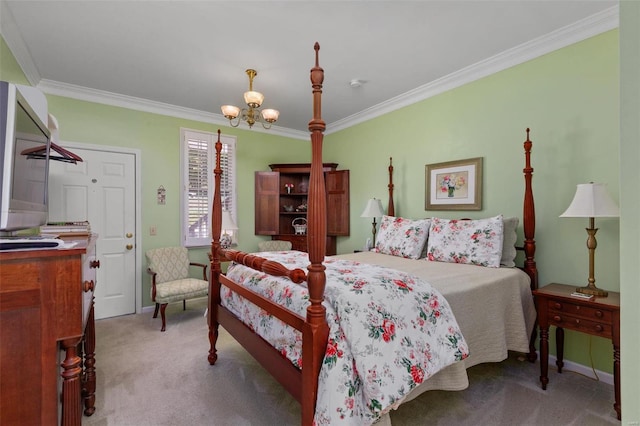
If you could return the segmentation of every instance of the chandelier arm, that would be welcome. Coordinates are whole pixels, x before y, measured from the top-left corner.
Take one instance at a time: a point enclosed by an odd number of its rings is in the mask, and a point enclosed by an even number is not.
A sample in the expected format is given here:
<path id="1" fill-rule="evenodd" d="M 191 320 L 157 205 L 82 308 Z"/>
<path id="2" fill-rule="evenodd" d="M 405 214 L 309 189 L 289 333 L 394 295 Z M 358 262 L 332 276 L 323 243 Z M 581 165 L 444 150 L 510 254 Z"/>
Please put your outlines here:
<path id="1" fill-rule="evenodd" d="M 271 128 L 272 124 L 270 123 L 265 123 L 265 121 L 261 120 L 260 121 L 260 122 L 263 128 L 268 130 L 269 129 Z"/>
<path id="2" fill-rule="evenodd" d="M 229 122 L 232 128 L 233 127 L 238 127 L 240 123 L 241 119 L 239 114 L 235 119 L 235 125 L 233 121 L 234 119 L 229 118 Z"/>

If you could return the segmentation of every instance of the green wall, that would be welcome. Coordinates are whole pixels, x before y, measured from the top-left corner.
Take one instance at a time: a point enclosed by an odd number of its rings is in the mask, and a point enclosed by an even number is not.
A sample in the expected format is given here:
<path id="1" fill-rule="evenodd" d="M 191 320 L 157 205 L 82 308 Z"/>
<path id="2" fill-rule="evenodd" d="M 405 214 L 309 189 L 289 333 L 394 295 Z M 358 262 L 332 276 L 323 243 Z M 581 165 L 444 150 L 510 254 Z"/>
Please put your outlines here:
<path id="1" fill-rule="evenodd" d="M 142 218 L 142 253 L 151 248 L 180 244 L 180 127 L 213 132 L 217 132 L 218 126 L 211 124 L 76 100 L 57 96 L 48 96 L 49 108 L 60 124 L 60 140 L 132 148 L 141 150 Z M 237 136 L 237 184 L 238 198 L 237 202 L 240 250 L 255 251 L 260 238 L 254 235 L 254 172 L 258 170 L 268 170 L 268 164 L 275 162 L 290 162 L 299 161 L 309 156 L 309 146 L 302 141 L 268 134 L 222 127 L 222 133 Z M 143 306 L 151 305 L 148 288 L 151 284 L 145 272 L 143 282 Z M 205 263 L 207 249 L 191 249 L 191 259 Z M 156 190 L 161 184 L 166 190 L 166 205 L 158 205 L 156 201 Z M 157 226 L 157 236 L 150 236 L 148 231 L 151 226 Z"/>
<path id="2" fill-rule="evenodd" d="M 393 156 L 396 215 L 414 218 L 435 216 L 480 218 L 500 214 L 522 217 L 524 151 L 525 129 L 531 127 L 533 182 L 536 210 L 536 254 L 540 287 L 552 282 L 586 285 L 588 276 L 587 219 L 559 218 L 572 200 L 577 184 L 591 181 L 606 183 L 614 200 L 619 200 L 619 71 L 618 30 L 605 33 L 377 118 L 330 135 L 325 152 L 328 157 L 340 159 L 341 167 L 351 169 L 351 237 L 339 241 L 338 252 L 345 252 L 362 247 L 366 238 L 371 236 L 371 219 L 359 218 L 368 198 L 380 198 L 386 206 L 389 156 Z M 474 212 L 425 211 L 425 164 L 473 157 L 484 157 L 483 210 Z M 603 289 L 619 291 L 619 219 L 599 219 L 595 263 L 596 284 Z M 567 331 L 565 358 L 589 366 L 591 345 L 596 369 L 612 372 L 611 344 L 606 340 Z"/>
<path id="3" fill-rule="evenodd" d="M 541 285 L 554 281 L 584 285 L 587 277 L 586 220 L 558 218 L 570 202 L 578 183 L 593 181 L 606 183 L 613 198 L 619 200 L 619 73 L 618 30 L 608 32 L 372 120 L 325 136 L 324 160 L 338 162 L 341 169 L 351 169 L 351 237 L 339 238 L 338 252 L 347 252 L 360 248 L 371 232 L 371 221 L 359 217 L 367 199 L 376 196 L 386 204 L 388 158 L 394 157 L 397 215 L 415 218 L 429 216 L 456 217 L 483 217 L 499 214 L 521 217 L 523 186 L 522 177 L 524 129 L 530 126 L 533 143 L 534 190 L 537 214 L 537 258 Z M 142 153 L 142 250 L 179 243 L 179 228 L 166 225 L 179 222 L 179 128 L 183 127 L 215 132 L 218 127 L 210 124 L 48 95 L 50 111 L 59 119 L 61 140 L 140 149 Z M 253 236 L 253 172 L 267 169 L 270 162 L 309 162 L 309 146 L 303 142 L 274 135 L 224 127 L 222 132 L 238 136 L 238 224 L 240 228 L 240 250 L 254 250 L 260 238 Z M 424 211 L 424 165 L 477 156 L 484 157 L 483 210 L 478 212 Z M 599 228 L 595 272 L 598 287 L 619 290 L 619 220 L 603 219 L 595 223 Z M 608 341 L 567 332 L 565 358 L 590 366 L 590 347 L 596 369 L 611 372 L 611 347 Z M 2 39 L 0 78 L 25 84 L 26 80 Z M 154 191 L 160 184 L 167 188 L 167 205 L 157 206 Z M 143 306 L 149 305 L 148 279 L 144 273 Z M 158 225 L 158 236 L 152 237 L 146 232 L 151 225 Z M 194 257 L 204 260 L 206 250 L 195 250 Z"/>
<path id="4" fill-rule="evenodd" d="M 640 230 L 640 192 L 637 187 L 640 180 L 640 96 L 640 2 L 632 1 L 620 1 L 621 96 L 621 130 L 620 151 L 621 201 L 621 240 L 620 244 L 621 286 L 621 338 L 622 346 L 621 363 L 622 425 L 640 424 L 640 408 L 638 392 L 638 385 L 640 381 L 640 368 L 637 362 L 637 355 L 640 351 L 640 309 Z"/>

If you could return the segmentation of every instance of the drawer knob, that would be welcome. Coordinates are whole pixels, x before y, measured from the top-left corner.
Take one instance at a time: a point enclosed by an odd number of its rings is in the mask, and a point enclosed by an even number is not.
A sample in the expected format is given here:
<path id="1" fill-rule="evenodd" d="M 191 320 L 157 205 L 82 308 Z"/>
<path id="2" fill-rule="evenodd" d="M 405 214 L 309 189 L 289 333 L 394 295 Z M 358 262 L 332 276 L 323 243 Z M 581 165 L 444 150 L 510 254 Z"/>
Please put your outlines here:
<path id="1" fill-rule="evenodd" d="M 602 318 L 603 316 L 603 312 L 599 310 L 598 309 L 595 313 L 595 316 L 599 318 Z"/>
<path id="2" fill-rule="evenodd" d="M 100 266 L 100 261 L 98 260 L 93 260 L 91 261 L 90 262 L 90 268 L 99 268 Z"/>
<path id="3" fill-rule="evenodd" d="M 580 324 L 580 320 L 578 319 L 576 319 L 575 322 L 576 325 L 579 325 Z"/>
<path id="4" fill-rule="evenodd" d="M 554 321 L 559 322 L 563 321 L 562 320 L 562 317 L 558 315 L 556 315 L 553 317 Z"/>
<path id="5" fill-rule="evenodd" d="M 554 308 L 557 309 L 562 309 L 562 304 L 558 302 L 555 302 L 554 304 Z"/>
<path id="6" fill-rule="evenodd" d="M 602 332 L 604 330 L 602 326 L 603 325 L 598 324 L 594 327 L 597 332 Z"/>
<path id="7" fill-rule="evenodd" d="M 84 281 L 83 286 L 84 293 L 85 292 L 93 291 L 95 286 L 95 285 L 93 280 L 89 281 Z"/>

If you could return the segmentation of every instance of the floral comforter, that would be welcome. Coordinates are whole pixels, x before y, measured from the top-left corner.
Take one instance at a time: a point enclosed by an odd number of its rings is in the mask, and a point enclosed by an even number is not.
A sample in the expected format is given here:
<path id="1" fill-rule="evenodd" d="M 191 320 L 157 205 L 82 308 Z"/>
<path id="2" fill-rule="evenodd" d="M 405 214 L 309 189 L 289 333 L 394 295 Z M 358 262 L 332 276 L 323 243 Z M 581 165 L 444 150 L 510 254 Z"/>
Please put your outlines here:
<path id="1" fill-rule="evenodd" d="M 441 294 L 427 283 L 414 276 L 389 268 L 346 260 L 325 258 L 327 281 L 324 304 L 330 329 L 329 339 L 319 379 L 315 418 L 316 425 L 339 424 L 372 424 L 384 413 L 397 406 L 411 390 L 445 367 L 468 357 L 469 350 L 448 303 Z M 223 286 L 222 303 L 297 366 L 301 366 L 301 334 L 229 290 Z M 228 268 L 227 277 L 305 317 L 309 302 L 306 284 L 297 285 L 285 278 L 277 278 L 234 263 Z M 306 269 L 309 264 L 307 253 L 289 251 L 260 253 L 262 257 L 277 261 L 290 268 Z"/>

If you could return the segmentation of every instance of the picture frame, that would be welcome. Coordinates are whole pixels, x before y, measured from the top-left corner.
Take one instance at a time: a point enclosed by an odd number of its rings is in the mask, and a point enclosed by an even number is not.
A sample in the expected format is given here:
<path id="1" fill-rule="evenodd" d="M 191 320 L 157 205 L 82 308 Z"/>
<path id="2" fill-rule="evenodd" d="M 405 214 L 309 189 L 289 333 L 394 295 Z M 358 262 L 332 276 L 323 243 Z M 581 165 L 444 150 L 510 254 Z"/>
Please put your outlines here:
<path id="1" fill-rule="evenodd" d="M 465 159 L 425 165 L 425 210 L 482 210 L 482 183 L 483 157 Z"/>

